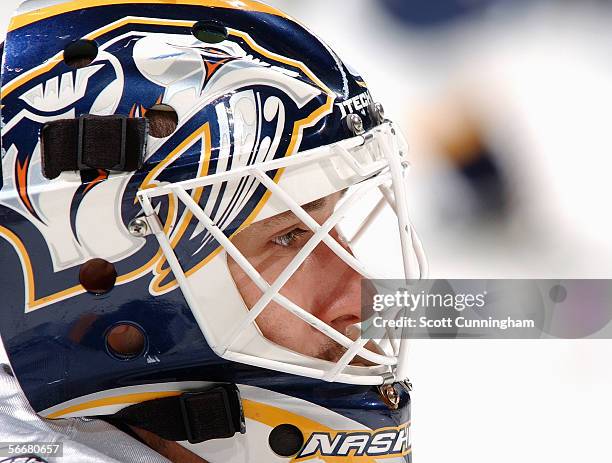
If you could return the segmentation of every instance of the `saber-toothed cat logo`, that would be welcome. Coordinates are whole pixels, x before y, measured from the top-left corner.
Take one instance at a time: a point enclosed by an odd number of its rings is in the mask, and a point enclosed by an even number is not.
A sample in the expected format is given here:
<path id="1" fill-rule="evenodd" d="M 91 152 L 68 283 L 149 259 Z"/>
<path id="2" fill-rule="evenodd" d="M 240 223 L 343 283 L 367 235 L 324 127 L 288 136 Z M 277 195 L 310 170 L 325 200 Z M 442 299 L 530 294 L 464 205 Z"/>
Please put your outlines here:
<path id="1" fill-rule="evenodd" d="M 291 155 L 299 148 L 303 128 L 313 125 L 332 110 L 326 86 L 303 64 L 265 50 L 245 32 L 229 29 L 226 41 L 213 45 L 203 44 L 191 34 L 181 33 L 194 22 L 128 17 L 86 35 L 87 40 L 95 41 L 99 52 L 89 66 L 74 70 L 63 60 L 61 51 L 50 57 L 44 65 L 22 70 L 12 79 L 3 82 L 2 168 L 5 180 L 0 198 L 1 236 L 0 255 L 7 253 L 10 245 L 19 255 L 24 274 L 25 308 L 28 312 L 85 292 L 74 280 L 74 268 L 94 257 L 114 262 L 118 270 L 118 284 L 126 284 L 149 274 L 151 294 L 159 294 L 178 287 L 166 263 L 156 246 L 149 246 L 129 234 L 126 225 L 140 213 L 134 196 L 139 189 L 215 173 Z M 101 115 L 124 114 L 133 117 L 146 117 L 147 109 L 162 104 L 177 111 L 179 126 L 167 139 L 151 138 L 144 168 L 132 174 L 115 174 L 101 170 L 66 173 L 51 181 L 42 175 L 40 138 L 23 135 L 39 132 L 45 122 L 91 114 Z M 255 180 L 243 179 L 221 187 L 195 190 L 192 195 L 229 235 L 242 226 L 265 199 L 265 190 Z M 166 230 L 172 230 L 172 244 L 189 259 L 186 272 L 207 261 L 219 244 L 192 220 L 192 215 L 172 200 L 160 201 L 157 205 Z M 128 71 L 130 84 L 125 84 Z"/>

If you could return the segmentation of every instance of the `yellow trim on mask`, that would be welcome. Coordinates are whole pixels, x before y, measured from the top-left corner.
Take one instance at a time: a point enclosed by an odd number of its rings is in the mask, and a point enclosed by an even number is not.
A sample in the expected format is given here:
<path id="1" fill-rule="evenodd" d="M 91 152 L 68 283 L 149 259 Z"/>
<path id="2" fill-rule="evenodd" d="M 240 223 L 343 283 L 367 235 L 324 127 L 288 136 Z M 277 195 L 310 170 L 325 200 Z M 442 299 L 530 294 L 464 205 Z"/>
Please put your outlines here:
<path id="1" fill-rule="evenodd" d="M 290 424 L 299 428 L 302 432 L 306 442 L 312 433 L 329 433 L 332 438 L 341 433 L 364 433 L 373 434 L 385 431 L 397 431 L 410 426 L 410 422 L 397 427 L 390 427 L 373 430 L 364 429 L 356 430 L 336 430 L 308 418 L 281 408 L 247 399 L 243 399 L 242 403 L 245 418 L 265 425 L 272 428 L 285 424 Z M 183 391 L 161 391 L 159 392 L 135 393 L 94 400 L 62 409 L 47 416 L 50 419 L 57 419 L 76 412 L 81 412 L 100 407 L 116 405 L 124 405 L 129 406 L 133 404 L 163 398 L 181 395 Z M 377 456 L 358 456 L 336 457 L 313 455 L 302 458 L 294 458 L 289 461 L 297 463 L 315 458 L 326 463 L 344 463 L 349 462 L 374 463 L 378 460 L 405 456 L 411 453 L 411 448 L 401 453 Z"/>
<path id="2" fill-rule="evenodd" d="M 165 4 L 208 7 L 221 8 L 266 13 L 285 18 L 291 19 L 288 15 L 272 7 L 256 1 L 248 0 L 72 0 L 61 4 L 38 9 L 18 15 L 14 16 L 11 21 L 8 30 L 10 32 L 20 28 L 45 19 L 65 13 L 100 6 L 109 6 L 127 4 Z"/>

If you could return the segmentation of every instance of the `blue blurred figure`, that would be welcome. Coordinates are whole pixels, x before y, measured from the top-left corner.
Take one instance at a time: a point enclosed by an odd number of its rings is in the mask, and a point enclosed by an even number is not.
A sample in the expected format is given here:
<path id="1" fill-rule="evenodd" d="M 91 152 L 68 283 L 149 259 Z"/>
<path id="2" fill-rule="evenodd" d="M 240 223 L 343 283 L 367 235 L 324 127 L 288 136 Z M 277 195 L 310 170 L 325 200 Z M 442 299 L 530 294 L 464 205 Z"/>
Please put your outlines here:
<path id="1" fill-rule="evenodd" d="M 430 1 L 414 0 L 382 0 L 380 3 L 397 19 L 411 27 L 426 28 L 446 25 L 460 19 L 472 16 L 481 13 L 493 4 L 505 2 L 502 0 L 434 0 Z"/>

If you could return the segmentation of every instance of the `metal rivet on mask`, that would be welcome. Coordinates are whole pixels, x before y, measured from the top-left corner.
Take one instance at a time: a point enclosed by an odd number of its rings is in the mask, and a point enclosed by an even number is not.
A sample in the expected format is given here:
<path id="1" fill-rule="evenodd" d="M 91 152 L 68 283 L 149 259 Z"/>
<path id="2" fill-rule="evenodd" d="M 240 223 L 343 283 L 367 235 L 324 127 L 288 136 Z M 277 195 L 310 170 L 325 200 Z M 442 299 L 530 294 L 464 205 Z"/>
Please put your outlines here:
<path id="1" fill-rule="evenodd" d="M 144 218 L 136 218 L 129 223 L 128 228 L 130 234 L 135 237 L 142 238 L 146 237 L 149 233 L 149 229 L 148 224 Z"/>
<path id="2" fill-rule="evenodd" d="M 380 124 L 385 121 L 385 111 L 383 105 L 380 103 L 372 103 L 370 106 L 370 112 L 373 119 L 379 124 Z"/>
<path id="3" fill-rule="evenodd" d="M 355 114 L 351 114 L 347 116 L 346 123 L 348 128 L 352 133 L 356 135 L 360 135 L 365 132 L 363 120 L 359 115 Z"/>
<path id="4" fill-rule="evenodd" d="M 388 384 L 387 385 L 379 386 L 379 392 L 383 400 L 388 407 L 393 410 L 399 409 L 400 397 L 394 386 L 395 385 Z"/>
<path id="5" fill-rule="evenodd" d="M 297 455 L 304 445 L 304 436 L 300 429 L 293 425 L 288 424 L 284 424 L 276 427 L 272 430 L 269 436 L 269 444 L 274 453 L 282 457 L 291 457 Z"/>

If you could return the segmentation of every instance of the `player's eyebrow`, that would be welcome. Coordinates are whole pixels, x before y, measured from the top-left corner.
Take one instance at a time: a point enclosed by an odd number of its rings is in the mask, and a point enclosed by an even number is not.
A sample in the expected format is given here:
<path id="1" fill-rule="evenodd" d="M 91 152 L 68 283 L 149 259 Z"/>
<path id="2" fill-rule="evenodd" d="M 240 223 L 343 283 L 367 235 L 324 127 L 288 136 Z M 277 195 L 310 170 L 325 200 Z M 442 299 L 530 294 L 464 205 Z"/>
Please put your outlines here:
<path id="1" fill-rule="evenodd" d="M 289 211 L 273 217 L 269 219 L 262 224 L 262 228 L 266 230 L 273 228 L 278 228 L 290 221 L 294 221 L 299 220 L 292 211 Z M 326 197 L 314 201 L 307 204 L 301 207 L 307 212 L 310 213 L 315 212 L 319 210 L 324 208 L 328 203 L 329 199 Z"/>

